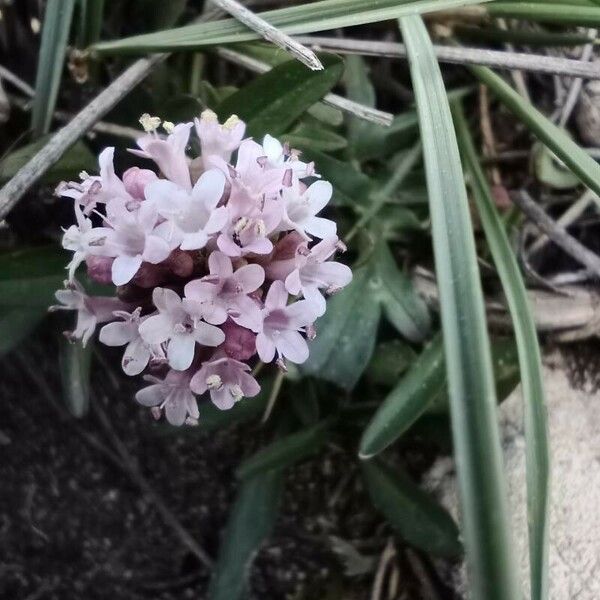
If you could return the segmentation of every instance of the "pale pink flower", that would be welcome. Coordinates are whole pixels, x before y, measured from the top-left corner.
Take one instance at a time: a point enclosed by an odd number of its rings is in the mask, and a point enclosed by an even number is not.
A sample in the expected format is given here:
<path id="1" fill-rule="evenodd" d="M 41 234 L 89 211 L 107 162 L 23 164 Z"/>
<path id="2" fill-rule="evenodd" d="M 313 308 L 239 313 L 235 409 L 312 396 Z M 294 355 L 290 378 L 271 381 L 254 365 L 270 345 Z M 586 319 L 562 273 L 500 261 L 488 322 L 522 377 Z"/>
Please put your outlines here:
<path id="1" fill-rule="evenodd" d="M 249 372 L 251 368 L 244 363 L 225 356 L 223 352 L 217 352 L 211 360 L 203 363 L 200 369 L 191 379 L 190 387 L 193 392 L 199 395 L 209 391 L 212 402 L 221 410 L 226 410 L 231 408 L 244 397 L 252 397 L 258 394 L 260 390 L 260 386 Z"/>
<path id="2" fill-rule="evenodd" d="M 157 165 L 166 178 L 187 190 L 191 190 L 191 182 L 188 159 L 185 153 L 189 138 L 192 123 L 182 123 L 175 126 L 171 133 L 164 140 L 153 131 L 138 139 L 137 143 L 141 150 L 129 150 L 134 154 L 146 158 L 152 159 Z"/>
<path id="3" fill-rule="evenodd" d="M 288 294 L 282 281 L 277 280 L 272 283 L 266 297 L 263 312 L 263 324 L 262 331 L 257 335 L 256 344 L 258 355 L 263 362 L 271 362 L 277 353 L 279 359 L 286 358 L 292 362 L 299 364 L 305 362 L 309 354 L 308 347 L 306 341 L 298 331 L 305 331 L 306 327 L 312 324 L 316 318 L 316 314 L 310 303 L 303 299 L 287 306 Z"/>
<path id="4" fill-rule="evenodd" d="M 83 287 L 75 280 L 65 282 L 65 289 L 56 291 L 55 296 L 61 305 L 50 306 L 50 311 L 65 310 L 77 310 L 76 328 L 67 335 L 71 339 L 80 339 L 84 347 L 95 331 L 97 324 L 113 320 L 115 311 L 127 309 L 127 305 L 115 297 L 91 297 L 86 294 Z"/>
<path id="5" fill-rule="evenodd" d="M 245 132 L 245 123 L 233 115 L 222 124 L 219 124 L 217 116 L 212 110 L 204 110 L 198 119 L 194 120 L 196 132 L 200 141 L 201 153 L 206 168 L 208 158 L 214 156 L 218 157 L 226 162 L 230 161 L 232 153 L 238 148 Z"/>
<path id="6" fill-rule="evenodd" d="M 123 174 L 122 178 L 126 191 L 135 199 L 141 201 L 145 199 L 145 187 L 159 178 L 154 171 L 147 169 L 142 169 L 136 166 L 134 166 L 126 170 Z"/>
<path id="7" fill-rule="evenodd" d="M 228 314 L 235 322 L 244 327 L 259 331 L 261 326 L 261 311 L 259 305 L 248 295 L 259 289 L 264 281 L 264 270 L 260 265 L 254 264 L 243 265 L 234 271 L 231 259 L 223 253 L 218 251 L 213 251 L 208 260 L 210 274 L 203 279 L 190 282 L 185 287 L 185 296 L 190 310 L 208 310 L 212 314 L 217 313 L 219 322 L 209 321 L 218 324 L 225 322 Z M 202 309 L 203 305 L 209 308 Z"/>
<path id="8" fill-rule="evenodd" d="M 109 252 L 105 243 L 110 233 L 110 229 L 103 227 L 93 227 L 91 220 L 85 217 L 79 205 L 75 202 L 74 207 L 77 224 L 71 226 L 65 230 L 62 241 L 62 245 L 65 249 L 73 252 L 73 257 L 67 266 L 69 278 L 69 280 L 73 280 L 76 270 L 82 262 L 86 260 L 90 255 L 105 255 Z"/>
<path id="9" fill-rule="evenodd" d="M 335 236 L 337 229 L 335 222 L 321 217 L 316 216 L 328 203 L 332 195 L 332 187 L 329 182 L 320 180 L 313 183 L 302 192 L 299 182 L 294 182 L 291 186 L 282 188 L 282 198 L 285 208 L 285 214 L 279 229 L 294 229 L 309 240 L 309 234 L 323 239 Z"/>
<path id="10" fill-rule="evenodd" d="M 63 183 L 57 188 L 57 192 L 60 196 L 72 198 L 83 207 L 84 213 L 88 214 L 100 203 L 106 203 L 116 198 L 128 201 L 131 197 L 122 181 L 116 176 L 113 165 L 114 147 L 107 147 L 100 153 L 99 158 L 100 176 L 90 176 L 84 172 L 80 175 L 82 182 L 74 182 Z"/>
<path id="11" fill-rule="evenodd" d="M 329 293 L 333 293 L 349 284 L 352 279 L 352 273 L 349 267 L 341 263 L 328 260 L 334 253 L 338 247 L 338 237 L 333 237 L 321 241 L 309 250 L 305 245 L 298 249 L 295 259 L 296 267 L 285 279 L 285 287 L 290 294 L 297 295 L 301 293 L 306 300 L 310 302 L 316 312 L 317 316 L 321 316 L 325 313 L 326 307 L 325 299 L 319 290 L 324 289 Z"/>
<path id="12" fill-rule="evenodd" d="M 164 358 L 164 354 L 158 345 L 152 347 L 141 338 L 139 331 L 139 326 L 147 317 L 140 317 L 141 309 L 139 307 L 132 312 L 122 311 L 115 311 L 114 316 L 121 320 L 109 323 L 100 330 L 99 340 L 107 346 L 126 346 L 122 361 L 123 372 L 131 376 L 140 374 L 146 367 L 152 357 Z"/>
<path id="13" fill-rule="evenodd" d="M 137 402 L 144 406 L 154 408 L 164 412 L 168 422 L 178 427 L 186 423 L 191 425 L 197 424 L 199 416 L 197 401 L 190 389 L 190 373 L 170 370 L 163 380 L 153 376 L 144 376 L 145 380 L 151 382 L 151 385 L 141 389 L 135 396 Z"/>
<path id="14" fill-rule="evenodd" d="M 154 264 L 162 262 L 169 256 L 171 249 L 166 241 L 158 235 L 155 229 L 158 217 L 157 208 L 152 203 L 146 202 L 141 203 L 138 209 L 131 211 L 122 203 L 112 202 L 110 208 L 110 223 L 112 227 L 107 242 L 111 255 L 115 257 L 112 267 L 112 280 L 115 285 L 123 285 L 128 283 L 135 275 L 144 261 Z"/>
<path id="15" fill-rule="evenodd" d="M 146 343 L 151 345 L 167 343 L 167 359 L 171 367 L 182 372 L 191 366 L 194 356 L 196 343 L 205 346 L 214 347 L 223 343 L 225 336 L 219 328 L 202 321 L 185 310 L 182 300 L 176 292 L 166 288 L 155 288 L 153 294 L 153 302 L 159 313 L 149 316 L 139 327 L 139 331 L 142 338 Z"/>
<path id="16" fill-rule="evenodd" d="M 274 168 L 282 168 L 289 169 L 293 172 L 294 176 L 301 178 L 310 176 L 314 176 L 313 166 L 312 163 L 306 163 L 298 159 L 299 152 L 291 151 L 287 145 L 283 145 L 279 140 L 267 134 L 263 139 L 262 147 L 267 160 L 267 166 Z"/>
<path id="17" fill-rule="evenodd" d="M 184 189 L 170 181 L 162 179 L 150 184 L 146 189 L 146 198 L 155 204 L 160 215 L 167 220 L 157 227 L 159 233 L 168 241 L 171 248 L 179 247 L 183 250 L 194 250 L 203 248 L 208 241 L 210 235 L 218 233 L 227 224 L 228 216 L 228 209 L 224 206 L 216 207 L 223 194 L 225 183 L 225 176 L 218 169 L 212 169 L 202 174 L 191 191 Z"/>

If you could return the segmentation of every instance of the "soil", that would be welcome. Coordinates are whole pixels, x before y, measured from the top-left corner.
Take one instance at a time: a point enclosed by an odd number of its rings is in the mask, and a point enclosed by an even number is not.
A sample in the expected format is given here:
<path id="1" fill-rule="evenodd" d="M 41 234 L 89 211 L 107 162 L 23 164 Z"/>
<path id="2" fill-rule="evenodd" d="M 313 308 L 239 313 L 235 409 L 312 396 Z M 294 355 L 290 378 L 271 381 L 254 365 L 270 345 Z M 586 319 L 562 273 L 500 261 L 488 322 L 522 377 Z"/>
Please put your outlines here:
<path id="1" fill-rule="evenodd" d="M 207 434 L 199 427 L 174 435 L 162 436 L 150 415 L 131 400 L 139 382 L 104 370 L 101 364 L 115 361 L 110 349 L 103 349 L 105 361 L 94 360 L 92 375 L 92 410 L 78 421 L 64 409 L 58 373 L 56 323 L 50 321 L 20 349 L 0 362 L 0 390 L 3 400 L 0 441 L 0 600 L 66 600 L 118 598 L 139 599 L 205 598 L 210 574 L 161 516 L 151 498 L 139 486 L 115 456 L 114 441 L 102 425 L 93 406 L 99 405 L 151 487 L 197 542 L 215 559 L 218 554 L 219 538 L 236 491 L 234 471 L 240 462 L 264 443 L 256 424 L 237 426 Z M 376 564 L 392 532 L 371 506 L 359 479 L 354 451 L 333 445 L 322 454 L 288 471 L 281 513 L 274 531 L 256 556 L 249 576 L 250 598 L 257 600 L 321 598 L 360 600 L 369 598 Z M 420 585 L 400 543 L 395 539 L 397 577 L 402 584 L 396 598 L 420 599 Z M 409 468 L 423 469 L 423 455 L 412 461 L 406 452 Z M 422 556 L 419 562 L 427 568 L 428 560 Z M 111 387 L 114 376 L 118 392 Z"/>

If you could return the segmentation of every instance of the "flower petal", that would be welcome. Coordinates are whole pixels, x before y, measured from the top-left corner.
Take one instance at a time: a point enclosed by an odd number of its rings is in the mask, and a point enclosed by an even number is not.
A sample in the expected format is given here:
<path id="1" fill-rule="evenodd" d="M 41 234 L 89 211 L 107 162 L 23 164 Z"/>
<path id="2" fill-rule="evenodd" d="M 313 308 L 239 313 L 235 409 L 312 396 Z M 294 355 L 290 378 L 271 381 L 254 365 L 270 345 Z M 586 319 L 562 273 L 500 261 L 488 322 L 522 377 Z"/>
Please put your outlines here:
<path id="1" fill-rule="evenodd" d="M 126 255 L 123 255 L 116 257 L 111 266 L 112 282 L 118 286 L 127 284 L 135 276 L 141 265 L 143 260 L 141 255 L 132 256 Z"/>
<path id="2" fill-rule="evenodd" d="M 186 333 L 184 334 L 177 334 L 172 336 L 169 341 L 167 349 L 167 358 L 170 366 L 174 369 L 179 371 L 183 371 L 190 367 L 194 357 L 195 343 L 195 338 L 190 334 Z"/>
<path id="3" fill-rule="evenodd" d="M 309 351 L 306 341 L 297 331 L 289 330 L 282 330 L 276 341 L 277 350 L 286 358 L 292 362 L 298 364 L 305 362 L 309 355 Z"/>
<path id="4" fill-rule="evenodd" d="M 275 349 L 275 345 L 269 337 L 263 333 L 258 333 L 256 340 L 256 346 L 259 357 L 263 362 L 268 363 L 272 361 L 274 357 L 276 348 Z"/>

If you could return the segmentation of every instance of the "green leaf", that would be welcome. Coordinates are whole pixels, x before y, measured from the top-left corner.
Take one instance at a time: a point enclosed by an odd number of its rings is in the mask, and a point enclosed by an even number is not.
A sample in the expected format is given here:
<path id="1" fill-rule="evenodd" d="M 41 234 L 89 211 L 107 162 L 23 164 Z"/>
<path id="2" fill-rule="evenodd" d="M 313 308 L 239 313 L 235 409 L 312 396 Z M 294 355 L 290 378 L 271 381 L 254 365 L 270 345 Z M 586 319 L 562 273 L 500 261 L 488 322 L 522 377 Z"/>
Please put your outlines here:
<path id="1" fill-rule="evenodd" d="M 302 34 L 348 26 L 354 26 L 388 20 L 411 14 L 426 13 L 450 9 L 467 5 L 480 4 L 490 0 L 323 0 L 319 2 L 311 2 L 296 6 L 259 13 L 261 17 L 271 24 L 289 34 Z M 194 24 L 174 29 L 149 34 L 134 36 L 120 40 L 104 42 L 96 45 L 92 48 L 99 53 L 144 53 L 152 51 L 174 51 L 193 50 L 206 46 L 230 43 L 237 43 L 257 39 L 261 36 L 234 19 L 224 19 L 219 21 Z"/>
<path id="2" fill-rule="evenodd" d="M 600 7 L 585 5 L 570 3 L 566 0 L 560 4 L 546 0 L 542 2 L 494 2 L 487 8 L 487 12 L 494 17 L 503 17 L 530 20 L 555 24 L 594 27 L 600 26 Z"/>
<path id="3" fill-rule="evenodd" d="M 280 470 L 273 470 L 260 473 L 242 483 L 225 530 L 213 579 L 211 583 L 208 596 L 209 600 L 239 600 L 243 597 L 247 582 L 249 569 L 253 558 L 263 541 L 270 533 L 276 521 L 283 489 L 283 478 Z"/>
<path id="4" fill-rule="evenodd" d="M 65 267 L 67 260 L 64 252 L 55 246 L 44 246 L 8 252 L 0 255 L 0 306 L 5 307 L 46 309 L 54 301 L 54 292 L 61 287 L 66 274 Z"/>
<path id="5" fill-rule="evenodd" d="M 416 15 L 400 19 L 402 34 L 407 49 L 422 137 L 431 219 L 436 271 L 438 281 L 454 444 L 460 494 L 464 541 L 471 580 L 471 597 L 475 600 L 514 600 L 521 597 L 514 561 L 514 550 L 511 542 L 506 493 L 496 412 L 496 401 L 489 340 L 468 202 L 451 114 L 441 74 L 429 36 L 421 18 Z"/>
<path id="6" fill-rule="evenodd" d="M 556 156 L 543 144 L 537 143 L 532 150 L 534 166 L 537 177 L 541 183 L 558 190 L 566 190 L 575 188 L 580 184 L 579 179 L 559 161 L 557 161 Z"/>
<path id="7" fill-rule="evenodd" d="M 328 301 L 328 311 L 316 323 L 318 334 L 316 339 L 311 343 L 309 360 L 300 367 L 303 372 L 331 381 L 346 389 L 352 389 L 366 368 L 373 353 L 379 321 L 383 310 L 390 321 L 408 340 L 421 341 L 428 333 L 430 324 L 429 317 L 425 304 L 413 289 L 410 281 L 397 267 L 384 241 L 376 246 L 366 264 L 355 271 L 350 285 Z"/>
<path id="8" fill-rule="evenodd" d="M 545 600 L 548 596 L 548 540 L 549 478 L 550 472 L 549 445 L 541 357 L 535 325 L 524 282 L 500 216 L 497 210 L 468 128 L 466 120 L 460 104 L 455 103 L 453 110 L 461 150 L 471 178 L 473 193 L 489 247 L 501 281 L 512 319 L 517 343 L 523 391 L 526 446 L 526 467 L 528 498 L 528 510 L 531 588 L 532 600 Z"/>
<path id="9" fill-rule="evenodd" d="M 281 136 L 283 140 L 288 142 L 291 147 L 301 150 L 308 147 L 321 151 L 333 151 L 342 149 L 346 147 L 348 143 L 346 139 L 340 135 L 322 126 L 309 125 L 301 123 L 290 132 Z"/>
<path id="10" fill-rule="evenodd" d="M 47 311 L 43 308 L 28 308 L 16 307 L 14 308 L 4 309 L 0 311 L 0 357 L 11 352 L 15 348 L 32 333 L 45 316 Z"/>
<path id="11" fill-rule="evenodd" d="M 402 435 L 427 409 L 434 400 L 443 394 L 446 388 L 446 378 L 444 374 L 443 339 L 438 335 L 426 347 L 413 364 L 406 375 L 385 399 L 375 414 L 362 436 L 360 444 L 359 456 L 364 459 L 368 459 L 382 451 Z"/>
<path id="12" fill-rule="evenodd" d="M 506 83 L 502 78 L 486 67 L 470 66 L 469 69 L 479 78 L 481 82 L 488 86 L 495 96 L 541 140 L 583 183 L 591 188 L 596 194 L 600 194 L 600 165 L 584 150 L 573 141 L 564 129 L 558 127 L 538 111 Z"/>
<path id="13" fill-rule="evenodd" d="M 331 421 L 327 420 L 313 426 L 278 439 L 259 451 L 240 466 L 237 471 L 237 476 L 241 479 L 247 479 L 265 471 L 276 468 L 283 469 L 296 463 L 318 452 L 330 436 Z"/>
<path id="14" fill-rule="evenodd" d="M 73 343 L 62 337 L 60 348 L 59 359 L 63 396 L 66 406 L 74 417 L 81 418 L 89 411 L 90 376 L 91 362 L 94 344 L 92 339 L 85 348 L 80 342 Z"/>
<path id="15" fill-rule="evenodd" d="M 79 48 L 86 48 L 90 45 L 97 42 L 100 38 L 102 28 L 105 0 L 79 0 L 79 27 L 77 33 L 78 44 Z"/>
<path id="16" fill-rule="evenodd" d="M 410 369 L 400 381 L 396 379 L 393 383 L 397 383 L 378 408 L 362 435 L 359 453 L 360 458 L 367 459 L 381 452 L 407 432 L 423 414 L 446 414 L 448 410 L 448 389 L 442 339 L 437 335 L 410 365 Z M 499 402 L 503 401 L 514 389 L 520 379 L 516 348 L 512 339 L 496 338 L 492 344 L 492 355 L 496 392 Z M 401 357 L 401 367 L 406 363 Z"/>
<path id="17" fill-rule="evenodd" d="M 405 337 L 411 341 L 418 342 L 422 341 L 429 332 L 431 325 L 428 309 L 422 299 L 414 292 L 411 281 L 398 268 L 386 242 L 380 242 L 376 244 L 372 257 L 375 269 L 375 276 L 372 280 L 371 286 L 374 291 L 373 295 L 379 298 L 385 315 L 389 322 Z"/>
<path id="18" fill-rule="evenodd" d="M 83 170 L 92 170 L 97 168 L 97 160 L 83 142 L 79 141 L 69 148 L 63 155 L 60 160 L 51 167 L 45 174 L 41 181 L 47 184 L 56 183 L 64 179 L 72 178 Z M 40 149 L 44 147 L 51 136 L 44 136 L 39 139 L 10 153 L 0 161 L 0 182 L 7 181 L 15 175 L 17 171 L 27 163 Z"/>
<path id="19" fill-rule="evenodd" d="M 397 383 L 399 378 L 412 364 L 416 359 L 417 356 L 414 350 L 405 342 L 399 339 L 395 339 L 379 343 L 368 366 L 366 374 L 369 381 L 377 385 L 388 386 L 392 386 Z"/>
<path id="20" fill-rule="evenodd" d="M 352 164 L 342 161 L 324 153 L 308 147 L 303 149 L 303 159 L 314 161 L 317 166 L 318 171 L 324 179 L 330 181 L 333 187 L 333 193 L 332 204 L 356 207 L 361 206 L 366 206 L 374 183 L 370 178 L 361 171 L 357 170 Z"/>
<path id="21" fill-rule="evenodd" d="M 343 71 L 343 64 L 340 58 L 333 55 L 320 54 L 319 57 L 325 69 L 318 71 L 311 71 L 296 60 L 287 61 L 258 77 L 234 94 L 228 97 L 215 109 L 222 121 L 234 113 L 247 123 L 247 135 L 262 136 L 268 133 L 275 135 L 282 133 L 303 113 L 327 93 L 337 82 Z"/>
<path id="22" fill-rule="evenodd" d="M 462 547 L 459 538 L 459 530 L 451 517 L 436 501 L 423 491 L 405 474 L 391 469 L 379 461 L 373 460 L 362 463 L 363 476 L 372 502 L 405 541 L 420 549 L 437 556 L 456 557 L 462 553 Z"/>
<path id="23" fill-rule="evenodd" d="M 55 107 L 60 82 L 62 74 L 75 0 L 47 0 L 42 31 L 41 45 L 39 50 L 35 88 L 35 94 L 32 107 L 32 119 L 31 126 L 35 138 L 49 131 Z"/>
<path id="24" fill-rule="evenodd" d="M 377 328 L 381 314 L 380 304 L 372 298 L 373 278 L 369 268 L 365 266 L 353 272 L 353 280 L 345 289 L 328 300 L 327 313 L 316 321 L 318 336 L 309 344 L 310 352 L 309 358 L 301 367 L 301 371 L 332 382 L 348 390 L 354 387 L 368 363 L 373 352 L 376 339 Z"/>

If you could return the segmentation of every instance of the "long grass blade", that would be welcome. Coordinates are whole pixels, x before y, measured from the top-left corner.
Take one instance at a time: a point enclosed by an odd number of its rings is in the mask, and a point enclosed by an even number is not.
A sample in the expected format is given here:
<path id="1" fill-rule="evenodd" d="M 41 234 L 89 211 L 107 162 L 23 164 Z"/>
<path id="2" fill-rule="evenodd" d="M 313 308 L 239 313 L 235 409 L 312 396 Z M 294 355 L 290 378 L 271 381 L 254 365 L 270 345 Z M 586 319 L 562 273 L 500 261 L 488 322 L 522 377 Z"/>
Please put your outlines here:
<path id="1" fill-rule="evenodd" d="M 470 66 L 469 69 L 493 92 L 495 96 L 541 140 L 547 147 L 551 149 L 578 178 L 600 196 L 600 165 L 585 151 L 574 142 L 564 130 L 554 124 L 514 90 L 505 80 L 486 67 Z"/>
<path id="2" fill-rule="evenodd" d="M 542 2 L 495 2 L 489 5 L 486 11 L 490 16 L 521 19 L 554 24 L 594 27 L 600 26 L 600 7 L 583 5 L 574 6 L 566 1 L 560 4 L 546 1 Z"/>
<path id="3" fill-rule="evenodd" d="M 475 600 L 516 600 L 521 598 L 512 549 L 498 427 L 496 420 L 496 401 L 490 347 L 468 202 L 452 118 L 440 70 L 425 26 L 419 15 L 400 19 L 402 34 L 407 48 L 423 144 L 437 277 L 439 286 L 453 437 L 461 503 L 463 536 L 471 582 L 471 597 Z"/>
<path id="4" fill-rule="evenodd" d="M 490 0 L 322 0 L 297 6 L 258 13 L 261 18 L 288 34 L 302 34 L 349 26 L 354 26 L 397 18 L 405 15 L 426 13 L 476 4 L 480 4 Z M 193 50 L 201 47 L 254 40 L 260 37 L 256 32 L 250 31 L 235 19 L 225 19 L 210 23 L 196 24 L 150 34 L 134 36 L 120 40 L 99 43 L 92 48 L 99 53 L 134 53 L 164 50 Z"/>
<path id="5" fill-rule="evenodd" d="M 35 95 L 32 108 L 32 120 L 31 124 L 34 138 L 49 131 L 63 69 L 63 65 L 74 8 L 75 0 L 48 0 L 44 17 L 41 43 L 38 60 L 35 89 Z"/>
<path id="6" fill-rule="evenodd" d="M 452 106 L 461 152 L 467 169 L 471 177 L 472 190 L 490 250 L 500 277 L 514 326 L 518 352 L 524 402 L 524 419 L 527 448 L 526 453 L 528 500 L 529 541 L 531 572 L 531 600 L 543 600 L 548 597 L 548 516 L 550 467 L 549 460 L 549 447 L 540 351 L 534 322 L 528 301 L 526 289 L 515 257 L 501 219 L 495 206 L 486 178 L 480 165 L 460 102 L 455 102 Z"/>

